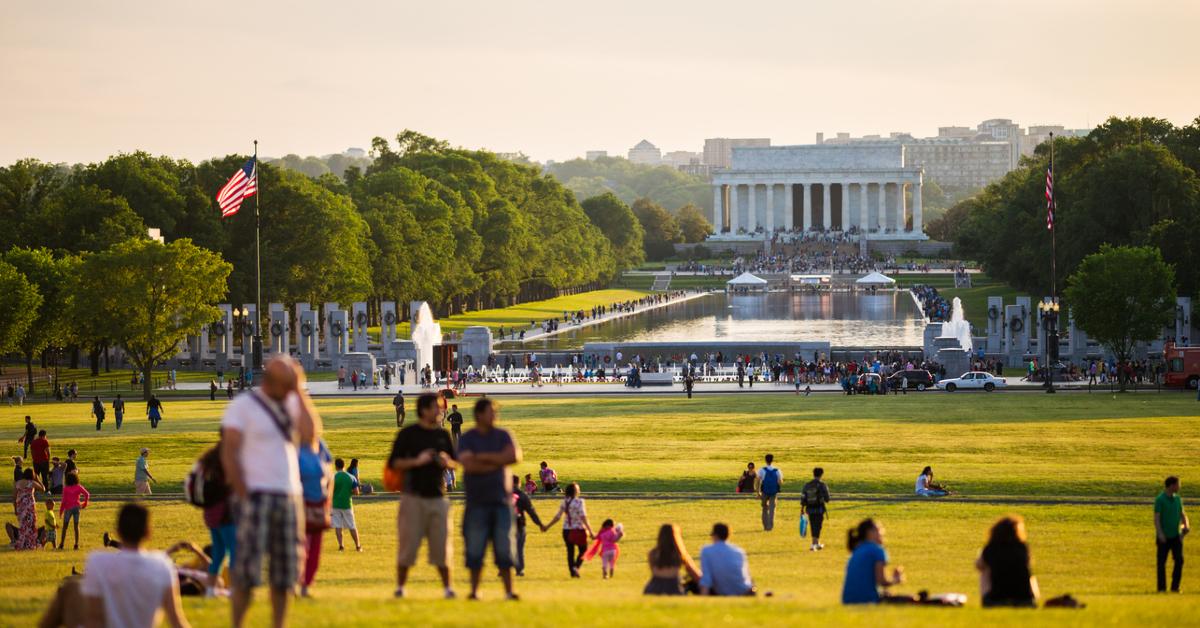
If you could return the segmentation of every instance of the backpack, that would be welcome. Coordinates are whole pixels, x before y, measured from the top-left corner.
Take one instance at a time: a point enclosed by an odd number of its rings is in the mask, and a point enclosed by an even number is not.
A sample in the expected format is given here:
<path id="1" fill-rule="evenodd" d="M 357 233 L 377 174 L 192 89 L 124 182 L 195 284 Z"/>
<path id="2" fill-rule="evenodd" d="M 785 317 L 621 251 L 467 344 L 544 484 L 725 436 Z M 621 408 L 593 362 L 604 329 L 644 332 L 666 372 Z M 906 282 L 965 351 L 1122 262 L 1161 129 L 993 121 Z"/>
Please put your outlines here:
<path id="1" fill-rule="evenodd" d="M 200 508 L 206 508 L 217 504 L 226 499 L 229 490 L 225 483 L 219 459 L 216 461 L 215 468 L 210 468 L 205 463 L 206 454 L 199 458 L 185 477 L 183 487 L 185 502 Z"/>
<path id="2" fill-rule="evenodd" d="M 780 492 L 780 478 L 778 469 L 765 467 L 763 469 L 763 475 L 761 483 L 761 493 L 768 496 L 774 496 Z"/>
<path id="3" fill-rule="evenodd" d="M 804 485 L 802 498 L 803 504 L 807 507 L 819 507 L 823 505 L 820 483 L 814 481 Z"/>

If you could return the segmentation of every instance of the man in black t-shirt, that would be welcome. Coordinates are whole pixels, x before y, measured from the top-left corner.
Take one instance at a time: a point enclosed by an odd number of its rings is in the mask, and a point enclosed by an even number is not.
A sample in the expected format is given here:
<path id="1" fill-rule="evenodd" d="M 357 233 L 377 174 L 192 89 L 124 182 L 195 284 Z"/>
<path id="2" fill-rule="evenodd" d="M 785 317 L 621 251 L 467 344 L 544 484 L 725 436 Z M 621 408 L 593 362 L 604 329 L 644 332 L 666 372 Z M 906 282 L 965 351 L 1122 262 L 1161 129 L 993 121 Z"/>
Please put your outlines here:
<path id="1" fill-rule="evenodd" d="M 450 438 L 446 431 L 437 426 L 438 402 L 436 394 L 421 394 L 416 403 L 418 423 L 402 429 L 397 435 L 389 460 L 389 466 L 394 470 L 404 474 L 403 490 L 398 517 L 399 532 L 396 597 L 403 597 L 409 569 L 415 564 L 418 550 L 423 539 L 428 539 L 428 561 L 437 568 L 444 587 L 444 595 L 448 600 L 455 596 L 451 584 L 448 558 L 452 551 L 449 511 L 449 501 L 445 494 L 444 471 L 458 467 Z"/>
<path id="2" fill-rule="evenodd" d="M 451 425 L 451 436 L 454 444 L 457 448 L 462 432 L 462 427 L 464 420 L 462 414 L 458 411 L 457 404 L 451 406 L 451 411 L 447 418 L 447 422 Z"/>
<path id="3" fill-rule="evenodd" d="M 825 547 L 820 541 L 821 532 L 827 512 L 827 504 L 831 499 L 828 487 L 823 481 L 823 468 L 817 466 L 813 471 L 813 479 L 803 486 L 801 500 L 801 515 L 808 514 L 812 536 L 811 551 L 819 551 Z"/>
<path id="4" fill-rule="evenodd" d="M 402 390 L 398 390 L 392 401 L 395 408 L 395 411 L 397 427 L 402 428 L 406 417 L 405 401 Z"/>

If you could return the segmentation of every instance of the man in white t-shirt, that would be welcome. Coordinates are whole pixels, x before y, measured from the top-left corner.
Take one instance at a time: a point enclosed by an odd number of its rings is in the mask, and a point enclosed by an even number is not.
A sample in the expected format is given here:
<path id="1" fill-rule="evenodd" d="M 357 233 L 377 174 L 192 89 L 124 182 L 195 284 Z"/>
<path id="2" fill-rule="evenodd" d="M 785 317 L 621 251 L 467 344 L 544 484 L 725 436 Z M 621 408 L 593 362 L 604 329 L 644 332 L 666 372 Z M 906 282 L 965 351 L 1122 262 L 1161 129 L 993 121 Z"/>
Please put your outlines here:
<path id="1" fill-rule="evenodd" d="M 236 559 L 231 568 L 233 626 L 241 627 L 251 601 L 253 588 L 262 584 L 262 564 L 265 554 L 269 561 L 269 577 L 274 625 L 281 626 L 285 623 L 290 598 L 299 575 L 299 566 L 303 560 L 303 504 L 298 465 L 297 447 L 311 447 L 320 429 L 320 420 L 305 389 L 303 368 L 293 359 L 282 355 L 267 363 L 260 389 L 240 395 L 229 404 L 221 423 L 223 432 L 222 465 L 238 502 Z"/>
<path id="2" fill-rule="evenodd" d="M 769 531 L 773 529 L 778 493 L 782 491 L 783 479 L 782 471 L 773 465 L 774 456 L 768 453 L 765 457 L 765 465 L 759 468 L 756 474 L 755 487 L 755 493 L 760 498 L 762 510 L 762 522 L 764 531 Z"/>
<path id="3" fill-rule="evenodd" d="M 163 610 L 170 625 L 176 627 L 189 626 L 181 604 L 178 581 L 174 565 L 164 552 L 144 550 L 143 545 L 150 537 L 149 510 L 138 504 L 125 504 L 119 511 L 117 527 L 121 545 L 118 551 L 104 550 L 91 553 L 87 560 L 81 590 L 86 602 L 87 626 L 158 626 Z"/>

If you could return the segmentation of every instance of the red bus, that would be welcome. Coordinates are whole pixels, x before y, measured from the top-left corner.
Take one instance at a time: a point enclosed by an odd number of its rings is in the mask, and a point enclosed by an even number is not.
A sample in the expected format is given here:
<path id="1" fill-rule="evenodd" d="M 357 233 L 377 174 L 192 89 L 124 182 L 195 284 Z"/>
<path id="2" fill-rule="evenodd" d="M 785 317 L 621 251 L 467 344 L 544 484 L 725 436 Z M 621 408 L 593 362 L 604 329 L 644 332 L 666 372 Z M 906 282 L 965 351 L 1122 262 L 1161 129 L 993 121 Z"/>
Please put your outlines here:
<path id="1" fill-rule="evenodd" d="M 1166 371 L 1164 383 L 1169 386 L 1183 386 L 1190 389 L 1196 389 L 1200 378 L 1200 347 L 1178 347 L 1169 343 L 1164 350 L 1164 359 L 1166 363 Z"/>

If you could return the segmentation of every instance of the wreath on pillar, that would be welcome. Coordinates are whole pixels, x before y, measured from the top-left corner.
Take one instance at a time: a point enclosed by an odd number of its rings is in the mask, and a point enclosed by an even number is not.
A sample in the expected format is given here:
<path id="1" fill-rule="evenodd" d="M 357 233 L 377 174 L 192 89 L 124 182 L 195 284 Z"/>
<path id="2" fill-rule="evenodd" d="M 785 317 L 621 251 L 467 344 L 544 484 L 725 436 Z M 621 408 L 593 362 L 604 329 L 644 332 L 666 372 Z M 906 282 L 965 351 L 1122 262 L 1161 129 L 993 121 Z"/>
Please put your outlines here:
<path id="1" fill-rule="evenodd" d="M 331 324 L 331 332 L 334 337 L 338 337 L 343 336 L 345 331 L 344 326 L 340 321 L 336 321 Z"/>
<path id="2" fill-rule="evenodd" d="M 313 327 L 311 323 L 306 321 L 300 325 L 300 332 L 303 337 L 310 337 L 313 332 Z"/>
<path id="3" fill-rule="evenodd" d="M 988 315 L 990 320 L 994 321 L 998 319 L 1000 315 L 999 309 L 994 305 L 989 308 Z"/>
<path id="4" fill-rule="evenodd" d="M 366 312 L 361 311 L 356 314 L 355 323 L 357 328 L 364 328 L 367 326 L 368 318 Z"/>
<path id="5" fill-rule="evenodd" d="M 389 326 L 395 324 L 396 320 L 396 316 L 395 312 L 388 310 L 390 311 L 385 312 L 383 318 L 384 323 Z"/>
<path id="6" fill-rule="evenodd" d="M 1010 321 L 1009 328 L 1012 333 L 1021 333 L 1024 328 L 1024 321 L 1019 317 L 1014 317 Z"/>
<path id="7" fill-rule="evenodd" d="M 273 337 L 277 337 L 282 336 L 283 332 L 283 327 L 282 322 L 276 321 L 271 324 L 270 331 Z"/>
<path id="8" fill-rule="evenodd" d="M 211 325 L 211 330 L 214 335 L 220 337 L 224 337 L 227 332 L 226 326 L 224 322 L 216 322 Z"/>

